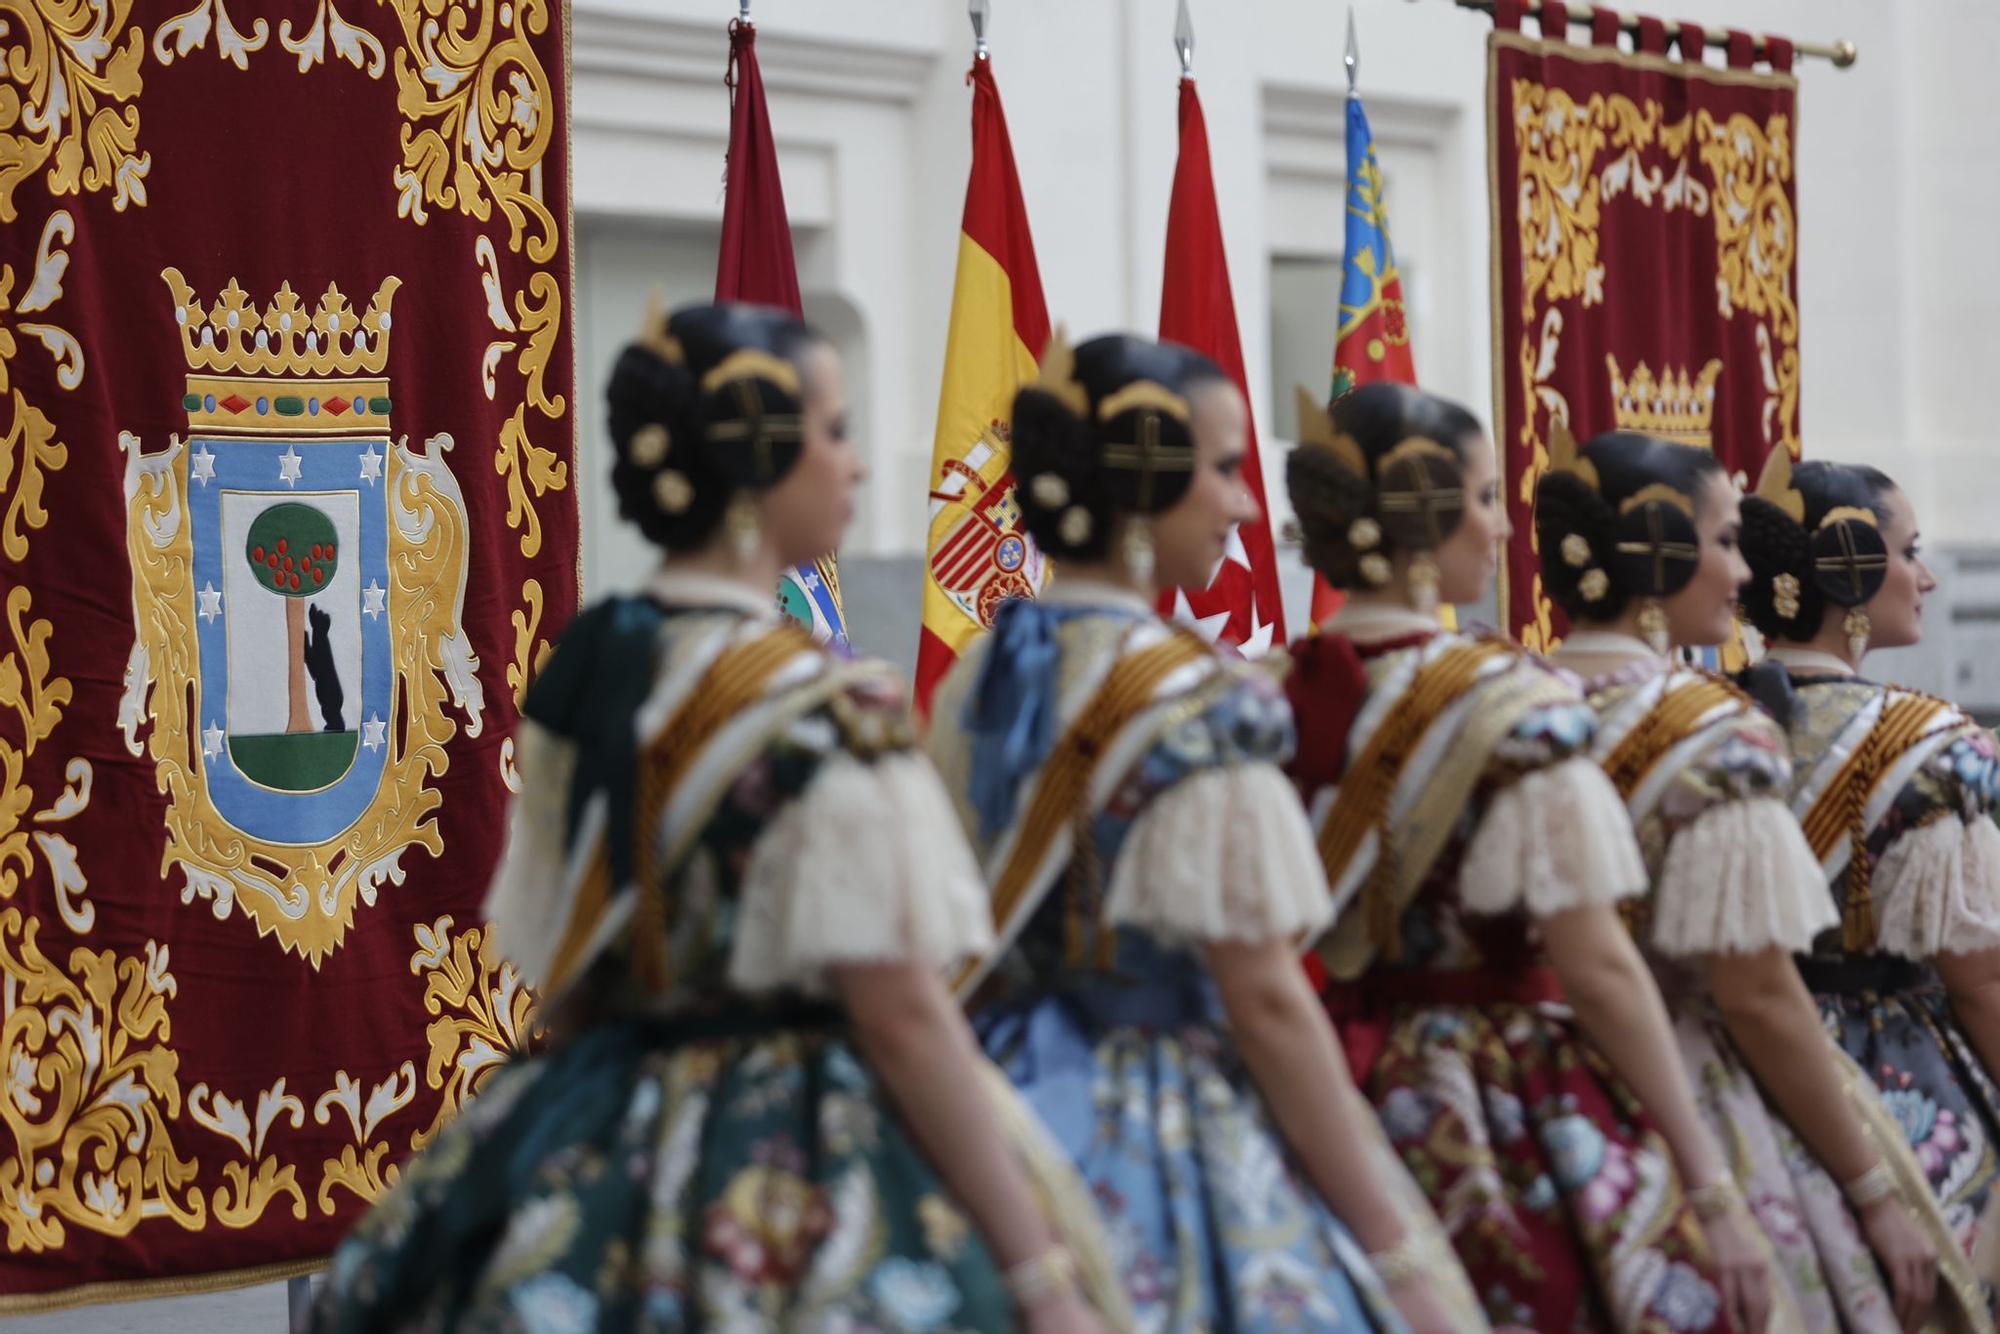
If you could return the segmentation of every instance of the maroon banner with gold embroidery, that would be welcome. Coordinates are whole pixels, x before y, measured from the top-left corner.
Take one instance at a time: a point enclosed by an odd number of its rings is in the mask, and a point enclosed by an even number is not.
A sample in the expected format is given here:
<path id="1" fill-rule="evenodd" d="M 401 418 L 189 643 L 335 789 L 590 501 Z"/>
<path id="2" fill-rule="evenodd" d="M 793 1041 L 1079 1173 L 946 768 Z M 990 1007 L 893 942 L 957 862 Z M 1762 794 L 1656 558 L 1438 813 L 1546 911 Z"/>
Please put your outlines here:
<path id="1" fill-rule="evenodd" d="M 1531 648 L 1546 649 L 1567 627 L 1542 590 L 1531 515 L 1535 482 L 1548 463 L 1548 423 L 1564 417 L 1578 441 L 1607 430 L 1632 429 L 1713 449 L 1731 472 L 1754 475 L 1773 444 L 1798 452 L 1799 322 L 1796 300 L 1795 92 L 1788 43 L 1770 40 L 1774 71 L 1752 70 L 1750 36 L 1732 33 L 1729 68 L 1703 66 L 1699 36 L 1689 31 L 1687 59 L 1668 58 L 1663 25 L 1642 20 L 1637 53 L 1618 49 L 1616 21 L 1597 23 L 1598 45 L 1564 42 L 1563 5 L 1544 5 L 1546 41 L 1517 32 L 1519 4 L 1502 3 L 1489 42 L 1489 148 L 1493 207 L 1495 439 L 1513 534 L 1501 572 L 1502 623 Z"/>
<path id="2" fill-rule="evenodd" d="M 517 690 L 577 601 L 567 59 L 562 11 L 544 0 L 281 0 L 9 5 L 0 86 L 0 1082 L 0 1314 L 153 1291 L 185 1292 L 303 1272 L 524 1034 L 530 1001 L 483 932 L 478 910 L 502 838 Z"/>

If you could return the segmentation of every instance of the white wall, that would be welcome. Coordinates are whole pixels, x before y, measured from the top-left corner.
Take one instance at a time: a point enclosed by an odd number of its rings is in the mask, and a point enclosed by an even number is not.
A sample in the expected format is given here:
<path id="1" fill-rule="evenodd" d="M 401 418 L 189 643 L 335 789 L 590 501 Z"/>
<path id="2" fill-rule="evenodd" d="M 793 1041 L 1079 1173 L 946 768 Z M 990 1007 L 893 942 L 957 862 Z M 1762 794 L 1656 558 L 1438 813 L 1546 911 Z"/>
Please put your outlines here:
<path id="1" fill-rule="evenodd" d="M 1884 5 L 1868 0 L 1678 0 L 1664 12 L 1818 40 L 1853 37 L 1862 55 L 1852 70 L 1801 60 L 1799 167 L 1804 436 L 1811 454 L 1881 464 L 1906 483 L 1935 542 L 1988 543 L 2000 476 L 1983 389 L 2000 365 L 2000 250 L 1988 236 L 2000 205 L 2000 84 L 1987 64 L 2000 43 L 2000 6 L 1981 0 Z M 755 0 L 763 62 L 809 304 L 838 302 L 862 370 L 855 388 L 875 477 L 849 550 L 883 557 L 919 551 L 935 402 L 968 154 L 970 30 L 957 0 Z M 1178 145 L 1172 0 L 995 0 L 989 34 L 1052 315 L 1077 334 L 1157 324 L 1167 199 Z M 728 0 L 578 0 L 574 21 L 580 292 L 634 293 L 653 277 L 638 220 L 662 229 L 658 273 L 684 299 L 705 290 L 696 256 L 719 221 Z M 1255 409 L 1270 448 L 1266 476 L 1281 477 L 1272 416 L 1271 257 L 1334 259 L 1341 225 L 1344 6 L 1316 0 L 1195 0 L 1196 59 Z M 1491 413 L 1483 41 L 1489 21 L 1441 0 L 1355 0 L 1364 93 L 1388 180 L 1392 226 L 1408 267 L 1418 373 L 1427 385 Z M 582 466 L 590 541 L 610 524 L 595 409 Z M 596 395 L 613 331 L 587 309 L 583 403 Z M 1332 310 L 1320 335 L 1277 356 L 1287 379 L 1330 359 Z M 616 218 L 616 243 L 594 240 Z"/>

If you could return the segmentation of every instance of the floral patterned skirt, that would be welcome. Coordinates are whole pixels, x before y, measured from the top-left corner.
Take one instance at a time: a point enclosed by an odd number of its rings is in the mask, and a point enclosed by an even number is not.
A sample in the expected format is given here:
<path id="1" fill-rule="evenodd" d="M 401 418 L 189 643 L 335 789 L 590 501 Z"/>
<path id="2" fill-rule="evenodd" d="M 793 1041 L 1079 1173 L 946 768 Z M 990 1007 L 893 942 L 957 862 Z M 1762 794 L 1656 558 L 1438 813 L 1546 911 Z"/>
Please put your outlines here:
<path id="1" fill-rule="evenodd" d="M 1875 1084 L 1904 1132 L 1953 1230 L 1970 1255 L 1983 1211 L 2000 1173 L 1995 1141 L 2000 1140 L 2000 1093 L 1959 1028 L 1940 985 L 1930 983 L 1905 989 L 1831 992 L 1813 989 L 1827 1029 Z"/>
<path id="2" fill-rule="evenodd" d="M 518 1060 L 499 1072 L 335 1250 L 312 1324 L 323 1331 L 448 1330 L 476 1331 L 749 1329 L 1008 1330 L 1015 1324 L 1004 1285 L 982 1242 L 893 1114 L 874 1078 L 833 1028 L 689 1038 L 671 1025 L 633 1021 L 601 1025 L 547 1055 Z"/>
<path id="3" fill-rule="evenodd" d="M 1717 1331 L 1731 1328 L 1703 1235 L 1685 1199 L 1667 1145 L 1633 1095 L 1579 1035 L 1567 1008 L 1559 1004 L 1436 1005 L 1412 1001 L 1384 1006 L 1382 1045 L 1362 1084 L 1396 1150 L 1438 1213 L 1497 1331 Z"/>
<path id="4" fill-rule="evenodd" d="M 988 1051 L 1073 1160 L 1096 1200 L 1141 1331 L 1401 1331 L 1403 1323 L 1384 1297 L 1358 1244 L 1291 1167 L 1259 1099 L 1213 1023 L 1161 991 L 1157 1008 L 1148 1002 L 1148 988 L 1120 987 L 1115 997 L 1088 988 L 1054 994 L 977 1017 L 975 1024 Z"/>
<path id="5" fill-rule="evenodd" d="M 1675 1006 L 1675 1033 L 1685 1064 L 1694 1077 L 1697 1102 L 1706 1122 L 1730 1157 L 1732 1170 L 1756 1219 L 1773 1248 L 1777 1267 L 1808 1330 L 1896 1334 L 1899 1328 L 1890 1291 L 1837 1182 L 1768 1105 L 1727 1034 L 1705 1003 L 1696 1000 Z"/>

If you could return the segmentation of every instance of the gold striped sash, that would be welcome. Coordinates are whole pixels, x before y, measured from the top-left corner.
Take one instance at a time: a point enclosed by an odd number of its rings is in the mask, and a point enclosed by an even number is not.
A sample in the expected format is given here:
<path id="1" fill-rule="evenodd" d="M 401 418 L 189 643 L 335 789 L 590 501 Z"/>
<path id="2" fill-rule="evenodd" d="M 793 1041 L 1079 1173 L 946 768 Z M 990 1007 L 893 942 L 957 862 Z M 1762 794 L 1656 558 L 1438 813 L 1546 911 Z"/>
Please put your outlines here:
<path id="1" fill-rule="evenodd" d="M 667 802 L 697 759 L 728 723 L 763 697 L 777 671 L 813 646 L 812 637 L 795 623 L 787 621 L 723 650 L 689 689 L 681 703 L 638 758 L 638 817 L 634 829 L 634 877 L 638 892 L 631 935 L 633 970 L 642 984 L 657 993 L 667 984 L 665 876 L 658 862 L 659 823 Z M 567 986 L 609 903 L 611 891 L 608 850 L 599 842 L 549 971 L 548 995 Z"/>
<path id="2" fill-rule="evenodd" d="M 1392 798 L 1412 753 L 1441 714 L 1472 687 L 1489 660 L 1512 650 L 1503 640 L 1482 639 L 1451 646 L 1421 668 L 1357 757 L 1350 764 L 1318 832 L 1317 846 L 1330 884 L 1338 885 L 1369 830 L 1378 831 L 1377 863 L 1363 890 L 1363 909 L 1370 943 L 1392 961 L 1399 957 L 1397 885 L 1392 869 L 1395 858 L 1388 818 Z"/>
<path id="3" fill-rule="evenodd" d="M 1748 697 L 1727 681 L 1705 675 L 1700 679 L 1673 691 L 1628 731 L 1600 764 L 1623 800 L 1629 803 L 1650 772 L 1672 748 L 1687 738 L 1706 716 L 1727 705 L 1737 705 L 1739 710 L 1749 707 Z"/>
<path id="4" fill-rule="evenodd" d="M 1843 911 L 1843 945 L 1850 951 L 1873 949 L 1876 932 L 1866 841 L 1868 831 L 1865 816 L 1867 805 L 1883 772 L 1925 736 L 1939 716 L 1951 706 L 1936 698 L 1912 693 L 1901 693 L 1887 702 L 1880 717 L 1800 821 L 1814 855 L 1824 862 L 1844 835 L 1850 842 L 1847 891 Z"/>
<path id="5" fill-rule="evenodd" d="M 1025 811 L 1018 823 L 1019 833 L 990 891 L 995 929 L 1003 935 L 1017 914 L 1031 908 L 1038 870 L 1057 835 L 1087 803 L 1090 780 L 1105 749 L 1154 699 L 1160 686 L 1172 672 L 1210 655 L 1210 648 L 1194 634 L 1177 627 L 1170 638 L 1127 655 L 1116 663 L 1060 738 L 1044 762 Z M 964 964 L 953 982 L 961 991 L 981 969 L 983 960 Z"/>

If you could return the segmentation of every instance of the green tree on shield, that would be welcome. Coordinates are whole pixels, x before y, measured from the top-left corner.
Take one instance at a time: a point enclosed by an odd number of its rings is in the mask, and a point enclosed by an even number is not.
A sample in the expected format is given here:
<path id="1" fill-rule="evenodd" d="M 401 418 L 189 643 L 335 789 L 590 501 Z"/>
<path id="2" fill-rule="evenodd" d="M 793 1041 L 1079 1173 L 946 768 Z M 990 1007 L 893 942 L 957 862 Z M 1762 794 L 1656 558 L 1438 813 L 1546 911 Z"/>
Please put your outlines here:
<path id="1" fill-rule="evenodd" d="M 323 511 L 305 503 L 285 502 L 266 509 L 253 521 L 246 542 L 246 560 L 261 587 L 285 599 L 286 615 L 288 707 L 287 734 L 317 731 L 308 710 L 306 659 L 306 600 L 327 587 L 337 568 L 337 538 L 332 521 Z"/>

